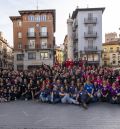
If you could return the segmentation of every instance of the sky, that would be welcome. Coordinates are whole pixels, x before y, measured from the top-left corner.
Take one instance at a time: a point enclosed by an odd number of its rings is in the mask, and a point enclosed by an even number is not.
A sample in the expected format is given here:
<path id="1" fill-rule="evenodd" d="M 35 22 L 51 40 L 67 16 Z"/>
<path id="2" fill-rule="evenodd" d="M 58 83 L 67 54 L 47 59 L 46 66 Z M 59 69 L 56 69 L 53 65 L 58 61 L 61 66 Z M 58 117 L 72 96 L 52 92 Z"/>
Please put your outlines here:
<path id="1" fill-rule="evenodd" d="M 72 12 L 76 9 L 77 5 L 79 8 L 83 8 L 90 7 L 88 8 L 99 7 L 105 7 L 105 10 L 103 14 L 103 23 L 102 30 L 103 28 L 102 35 L 102 42 L 104 42 L 104 39 L 105 33 L 113 32 L 117 32 L 119 35 L 120 31 L 119 29 L 120 27 L 120 14 L 119 16 L 120 9 L 119 0 L 38 0 L 38 9 L 56 9 L 56 30 L 55 34 L 56 40 L 56 44 L 59 45 L 63 43 L 64 41 L 65 36 L 67 33 L 67 19 L 69 16 L 69 12 L 72 16 Z M 1 0 L 0 7 L 0 31 L 2 31 L 4 35 L 5 39 L 7 39 L 8 43 L 12 46 L 13 46 L 13 29 L 12 22 L 9 18 L 9 16 L 19 16 L 18 10 L 36 10 L 37 8 L 37 0 Z"/>

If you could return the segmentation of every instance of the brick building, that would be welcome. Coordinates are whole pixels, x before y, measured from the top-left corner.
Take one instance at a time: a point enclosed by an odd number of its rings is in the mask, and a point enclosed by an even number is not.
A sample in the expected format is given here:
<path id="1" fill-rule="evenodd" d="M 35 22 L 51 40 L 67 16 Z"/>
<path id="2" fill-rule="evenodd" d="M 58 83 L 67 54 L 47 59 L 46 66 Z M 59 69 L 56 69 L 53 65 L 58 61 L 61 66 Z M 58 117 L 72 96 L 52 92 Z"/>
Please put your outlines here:
<path id="1" fill-rule="evenodd" d="M 20 70 L 23 69 L 25 70 L 31 68 L 38 67 L 42 64 L 53 65 L 54 61 L 54 53 L 55 39 L 54 35 L 55 31 L 55 27 L 56 11 L 54 10 L 21 10 L 23 11 L 19 11 L 20 15 L 21 16 L 10 16 L 11 21 L 12 19 L 13 25 L 13 30 L 14 48 L 14 69 Z"/>

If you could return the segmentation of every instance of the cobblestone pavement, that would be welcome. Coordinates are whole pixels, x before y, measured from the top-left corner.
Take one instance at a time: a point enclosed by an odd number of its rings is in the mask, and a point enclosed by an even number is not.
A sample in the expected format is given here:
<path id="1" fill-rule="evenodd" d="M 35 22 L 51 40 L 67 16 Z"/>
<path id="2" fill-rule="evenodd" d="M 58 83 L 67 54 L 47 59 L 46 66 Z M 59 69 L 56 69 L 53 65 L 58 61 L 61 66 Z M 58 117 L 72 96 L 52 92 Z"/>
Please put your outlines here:
<path id="1" fill-rule="evenodd" d="M 120 105 L 113 105 L 105 103 L 102 103 L 90 104 L 88 110 L 86 110 L 81 107 L 77 105 L 61 104 L 53 104 L 55 105 L 29 101 L 16 101 L 18 102 L 2 103 L 0 105 L 0 129 L 120 129 Z"/>

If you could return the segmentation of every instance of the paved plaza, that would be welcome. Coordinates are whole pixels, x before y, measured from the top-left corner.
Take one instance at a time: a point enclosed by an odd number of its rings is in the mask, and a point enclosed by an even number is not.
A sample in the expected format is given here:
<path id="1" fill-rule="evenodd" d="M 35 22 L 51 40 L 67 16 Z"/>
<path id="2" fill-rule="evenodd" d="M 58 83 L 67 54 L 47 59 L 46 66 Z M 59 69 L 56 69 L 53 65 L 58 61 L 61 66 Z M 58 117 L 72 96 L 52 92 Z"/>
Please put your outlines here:
<path id="1" fill-rule="evenodd" d="M 100 103 L 90 104 L 88 110 L 83 109 L 83 108 L 76 105 L 62 104 L 49 104 L 37 102 L 29 101 L 16 101 L 18 102 L 2 103 L 0 105 L 0 129 L 120 129 L 120 105 L 113 105 L 105 103 Z"/>

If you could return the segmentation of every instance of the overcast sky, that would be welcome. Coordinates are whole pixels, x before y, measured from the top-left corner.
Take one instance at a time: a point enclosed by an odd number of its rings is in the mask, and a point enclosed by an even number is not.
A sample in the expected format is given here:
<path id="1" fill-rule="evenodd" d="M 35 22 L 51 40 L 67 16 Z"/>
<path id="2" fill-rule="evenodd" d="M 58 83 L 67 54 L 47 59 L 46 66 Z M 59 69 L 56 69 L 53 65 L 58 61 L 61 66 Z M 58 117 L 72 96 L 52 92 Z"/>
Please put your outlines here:
<path id="1" fill-rule="evenodd" d="M 103 14 L 103 43 L 104 41 L 104 37 L 105 33 L 111 32 L 115 32 L 120 33 L 119 29 L 120 27 L 120 7 L 119 0 L 38 0 L 38 3 L 39 9 L 56 9 L 56 34 L 55 32 L 56 40 L 56 44 L 58 45 L 63 43 L 65 35 L 67 34 L 67 26 L 66 22 L 70 12 L 71 15 L 72 13 L 76 8 L 78 5 L 80 9 L 81 8 L 92 7 L 104 7 L 106 8 Z M 0 32 L 1 30 L 4 34 L 4 35 L 8 41 L 12 46 L 13 42 L 13 36 L 12 23 L 10 19 L 9 20 L 9 16 L 12 16 L 19 15 L 18 10 L 36 9 L 37 4 L 37 0 L 1 0 L 0 7 Z"/>

